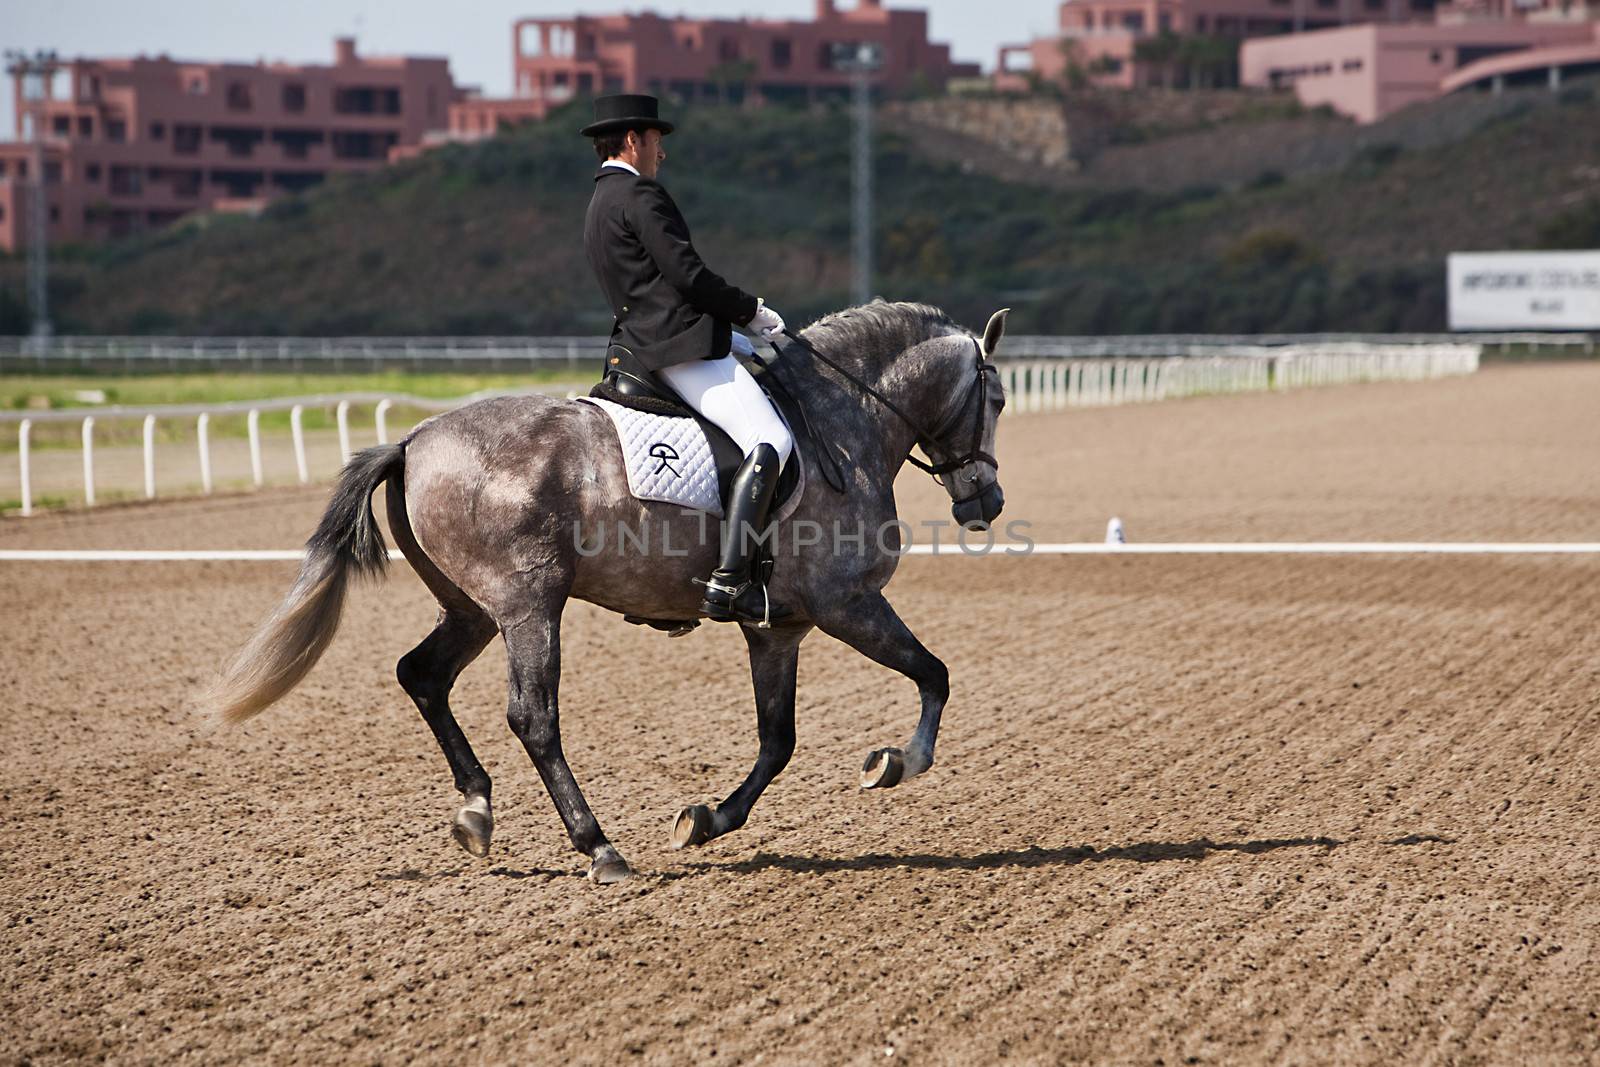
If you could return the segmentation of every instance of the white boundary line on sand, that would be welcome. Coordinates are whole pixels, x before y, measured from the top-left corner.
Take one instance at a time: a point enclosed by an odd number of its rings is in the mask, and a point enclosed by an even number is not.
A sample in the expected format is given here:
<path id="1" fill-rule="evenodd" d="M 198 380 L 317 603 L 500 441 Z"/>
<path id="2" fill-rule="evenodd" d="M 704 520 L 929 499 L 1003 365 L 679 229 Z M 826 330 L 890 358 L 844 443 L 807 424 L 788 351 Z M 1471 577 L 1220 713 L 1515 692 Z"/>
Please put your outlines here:
<path id="1" fill-rule="evenodd" d="M 951 546 L 913 545 L 906 551 L 910 555 L 924 555 L 1015 558 L 1027 555 L 1368 555 L 1386 554 L 1477 555 L 1600 554 L 1600 542 L 1257 542 L 1140 543 L 1113 545 L 1096 542 L 1074 543 L 1035 543 L 1030 550 L 1009 553 L 1000 545 L 986 553 Z M 66 550 L 0 549 L 0 562 L 298 562 L 305 556 L 301 550 Z M 390 559 L 403 559 L 397 550 L 389 551 Z"/>

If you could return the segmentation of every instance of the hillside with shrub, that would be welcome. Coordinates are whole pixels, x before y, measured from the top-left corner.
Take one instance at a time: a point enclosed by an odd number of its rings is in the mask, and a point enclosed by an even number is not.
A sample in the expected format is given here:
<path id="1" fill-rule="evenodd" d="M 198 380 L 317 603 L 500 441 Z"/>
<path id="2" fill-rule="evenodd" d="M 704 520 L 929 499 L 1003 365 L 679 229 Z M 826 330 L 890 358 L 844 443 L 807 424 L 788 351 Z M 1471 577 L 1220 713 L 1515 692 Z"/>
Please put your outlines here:
<path id="1" fill-rule="evenodd" d="M 1093 165 L 1067 183 L 1037 165 L 995 169 L 912 127 L 893 125 L 878 140 L 878 291 L 886 297 L 937 302 L 972 324 L 1002 304 L 1015 307 L 1014 331 L 1057 333 L 1439 330 L 1444 326 L 1444 256 L 1451 250 L 1600 245 L 1600 104 L 1589 84 L 1575 84 L 1559 94 L 1530 92 L 1432 139 L 1376 141 L 1373 128 L 1345 137 L 1346 153 L 1311 168 L 1238 172 L 1236 150 L 1222 169 L 1194 154 L 1186 183 L 1095 182 Z M 596 161 L 569 113 L 476 145 L 453 145 L 379 172 L 338 178 L 306 194 L 276 202 L 260 218 L 209 216 L 101 248 L 56 250 L 52 287 L 58 332 L 281 335 L 597 333 L 610 321 L 583 255 L 582 222 Z M 757 110 L 684 110 L 663 173 L 712 267 L 802 321 L 848 302 L 850 119 L 841 111 Z M 1280 110 L 1265 116 L 1140 135 L 1141 151 L 1206 138 L 1248 140 L 1296 122 L 1354 130 L 1324 115 L 1285 116 Z M 25 330 L 21 259 L 0 260 L 0 331 Z M 1428 114 L 1413 108 L 1405 122 L 1426 128 Z"/>

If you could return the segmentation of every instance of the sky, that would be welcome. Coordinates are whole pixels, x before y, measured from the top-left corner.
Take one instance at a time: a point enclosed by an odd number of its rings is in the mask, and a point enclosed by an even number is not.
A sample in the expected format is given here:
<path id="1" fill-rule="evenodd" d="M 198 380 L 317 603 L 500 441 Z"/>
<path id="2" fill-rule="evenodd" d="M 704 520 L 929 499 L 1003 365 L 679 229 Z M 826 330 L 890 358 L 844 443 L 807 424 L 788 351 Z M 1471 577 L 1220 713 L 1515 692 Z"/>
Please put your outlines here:
<path id="1" fill-rule="evenodd" d="M 355 34 L 359 51 L 373 54 L 447 55 L 457 83 L 481 86 L 489 95 L 505 96 L 511 91 L 511 22 L 518 17 L 608 13 L 649 10 L 670 16 L 811 18 L 814 0 L 530 0 L 324 0 L 159 0 L 155 3 L 131 3 L 126 0 L 0 0 L 0 48 L 53 48 L 64 57 L 113 57 L 165 53 L 180 59 L 253 62 L 258 59 L 330 63 L 334 36 Z M 1046 35 L 1055 24 L 1059 0 L 887 0 L 888 6 L 927 9 L 933 40 L 952 44 L 956 59 L 993 67 L 998 46 Z M 11 80 L 0 77 L 0 137 L 13 138 Z"/>

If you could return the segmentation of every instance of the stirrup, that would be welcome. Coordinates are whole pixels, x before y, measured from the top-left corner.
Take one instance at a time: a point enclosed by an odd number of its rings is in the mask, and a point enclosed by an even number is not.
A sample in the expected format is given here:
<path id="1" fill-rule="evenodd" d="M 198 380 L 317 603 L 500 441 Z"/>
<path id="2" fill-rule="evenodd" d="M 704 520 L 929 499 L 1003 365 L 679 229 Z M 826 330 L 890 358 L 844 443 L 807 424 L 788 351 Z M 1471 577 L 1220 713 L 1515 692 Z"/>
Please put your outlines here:
<path id="1" fill-rule="evenodd" d="M 749 579 L 736 586 L 730 586 L 718 581 L 714 576 L 708 579 L 692 578 L 693 584 L 704 586 L 707 590 L 727 595 L 731 601 L 743 593 L 752 584 Z"/>
<path id="2" fill-rule="evenodd" d="M 772 607 L 766 583 L 761 583 L 759 587 L 763 598 L 763 606 L 760 619 L 740 612 L 737 602 L 739 598 L 753 583 L 753 579 L 748 579 L 736 586 L 729 586 L 713 578 L 707 579 L 692 578 L 692 583 L 704 586 L 709 592 L 714 591 L 728 596 L 728 602 L 725 608 L 727 613 L 724 619 L 707 612 L 707 616 L 716 621 L 752 622 L 760 629 L 771 629 L 771 611 Z M 703 600 L 703 609 L 709 602 Z"/>

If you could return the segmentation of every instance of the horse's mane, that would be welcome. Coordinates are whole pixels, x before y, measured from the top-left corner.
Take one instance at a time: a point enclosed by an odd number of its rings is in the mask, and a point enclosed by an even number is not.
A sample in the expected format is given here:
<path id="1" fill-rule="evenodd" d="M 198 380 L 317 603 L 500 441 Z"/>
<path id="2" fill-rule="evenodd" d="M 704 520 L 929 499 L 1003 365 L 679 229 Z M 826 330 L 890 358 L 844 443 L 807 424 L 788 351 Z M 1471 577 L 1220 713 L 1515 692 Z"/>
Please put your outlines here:
<path id="1" fill-rule="evenodd" d="M 879 299 L 866 304 L 832 313 L 806 327 L 802 332 L 806 340 L 829 355 L 868 360 L 875 353 L 897 354 L 933 337 L 971 334 L 941 309 L 930 305 L 910 302 L 889 302 Z"/>

